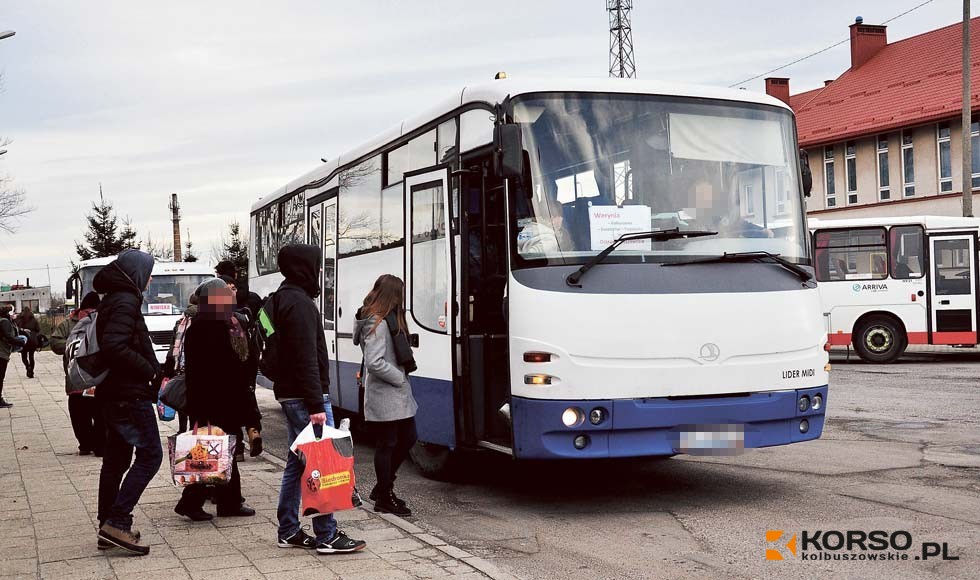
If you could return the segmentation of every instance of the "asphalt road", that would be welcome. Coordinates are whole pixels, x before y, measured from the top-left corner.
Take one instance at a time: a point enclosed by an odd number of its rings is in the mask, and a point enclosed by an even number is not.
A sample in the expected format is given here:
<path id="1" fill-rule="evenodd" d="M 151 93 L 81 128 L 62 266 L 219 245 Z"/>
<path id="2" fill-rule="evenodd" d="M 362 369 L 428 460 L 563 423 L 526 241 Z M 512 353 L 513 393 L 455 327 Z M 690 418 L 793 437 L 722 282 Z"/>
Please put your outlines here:
<path id="1" fill-rule="evenodd" d="M 834 357 L 829 400 L 829 420 L 821 441 L 752 451 L 740 456 L 592 462 L 516 462 L 488 451 L 463 458 L 460 478 L 450 483 L 423 479 L 411 465 L 404 466 L 396 487 L 417 514 L 412 521 L 522 577 L 543 579 L 772 577 L 935 578 L 977 578 L 980 553 L 980 357 L 976 353 L 912 356 L 895 365 L 876 366 Z M 786 537 L 807 530 L 908 531 L 914 542 L 907 561 L 804 561 L 783 549 L 784 561 L 765 561 L 765 531 L 786 530 Z M 280 414 L 269 390 L 259 394 L 266 413 L 266 446 L 275 455 L 283 456 L 286 441 Z M 374 482 L 371 448 L 363 434 L 356 434 L 359 488 L 367 491 Z M 914 561 L 923 541 L 948 544 L 948 553 L 960 560 Z"/>

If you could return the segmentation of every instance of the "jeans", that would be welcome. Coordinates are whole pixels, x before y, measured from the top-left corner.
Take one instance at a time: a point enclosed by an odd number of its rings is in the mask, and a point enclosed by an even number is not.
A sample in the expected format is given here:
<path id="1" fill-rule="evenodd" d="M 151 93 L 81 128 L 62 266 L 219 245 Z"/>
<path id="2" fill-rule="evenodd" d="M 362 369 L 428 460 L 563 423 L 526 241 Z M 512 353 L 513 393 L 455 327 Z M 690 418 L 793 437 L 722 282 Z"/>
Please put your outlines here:
<path id="1" fill-rule="evenodd" d="M 26 370 L 26 374 L 28 378 L 32 378 L 34 373 L 35 365 L 35 350 L 32 349 L 30 350 L 25 349 L 21 351 L 21 358 Z"/>
<path id="2" fill-rule="evenodd" d="M 78 442 L 80 451 L 92 451 L 99 455 L 103 454 L 106 436 L 104 421 L 98 403 L 94 397 L 83 396 L 79 393 L 68 394 L 68 408 L 73 431 Z"/>
<path id="3" fill-rule="evenodd" d="M 100 524 L 105 523 L 122 530 L 131 530 L 133 518 L 132 512 L 143 492 L 160 468 L 163 456 L 155 409 L 149 401 L 99 401 L 106 426 L 106 441 L 99 485 L 98 517 Z M 135 448 L 135 463 L 132 457 Z"/>
<path id="4" fill-rule="evenodd" d="M 396 421 L 376 422 L 371 424 L 376 436 L 376 449 L 374 457 L 374 462 L 377 479 L 377 489 L 384 494 L 392 489 L 398 468 L 408 456 L 410 451 L 417 439 L 416 425 L 414 416 Z"/>
<path id="5" fill-rule="evenodd" d="M 286 539 L 300 531 L 299 512 L 301 500 L 301 481 L 304 469 L 303 463 L 295 453 L 287 451 L 286 465 L 283 473 L 277 511 L 279 524 L 278 535 L 280 539 Z M 284 401 L 280 403 L 286 417 L 288 433 L 288 444 L 290 447 L 299 434 L 310 422 L 309 414 L 302 400 Z M 332 513 L 312 517 L 314 533 L 317 543 L 325 542 L 333 538 L 337 529 L 336 521 Z M 329 395 L 324 395 L 324 405 L 327 418 L 327 425 L 333 426 L 333 416 Z"/>
<path id="6" fill-rule="evenodd" d="M 0 399 L 2 399 L 3 386 L 8 365 L 8 359 L 0 359 Z"/>

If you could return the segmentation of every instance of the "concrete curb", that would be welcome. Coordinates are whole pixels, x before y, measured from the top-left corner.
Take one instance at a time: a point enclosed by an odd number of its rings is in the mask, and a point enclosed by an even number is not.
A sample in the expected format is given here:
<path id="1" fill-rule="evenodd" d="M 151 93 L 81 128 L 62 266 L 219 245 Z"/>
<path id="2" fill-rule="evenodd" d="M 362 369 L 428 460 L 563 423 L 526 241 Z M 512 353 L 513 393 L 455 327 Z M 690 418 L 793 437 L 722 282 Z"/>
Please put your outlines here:
<path id="1" fill-rule="evenodd" d="M 382 518 L 422 543 L 430 546 L 444 553 L 449 556 L 466 564 L 494 580 L 522 580 L 522 579 L 500 569 L 490 562 L 449 544 L 440 538 L 429 533 L 408 521 L 392 514 L 373 512 L 373 503 L 365 499 L 363 504 L 360 508 Z M 286 461 L 264 450 L 258 457 L 248 459 L 261 459 L 280 468 L 285 468 Z"/>

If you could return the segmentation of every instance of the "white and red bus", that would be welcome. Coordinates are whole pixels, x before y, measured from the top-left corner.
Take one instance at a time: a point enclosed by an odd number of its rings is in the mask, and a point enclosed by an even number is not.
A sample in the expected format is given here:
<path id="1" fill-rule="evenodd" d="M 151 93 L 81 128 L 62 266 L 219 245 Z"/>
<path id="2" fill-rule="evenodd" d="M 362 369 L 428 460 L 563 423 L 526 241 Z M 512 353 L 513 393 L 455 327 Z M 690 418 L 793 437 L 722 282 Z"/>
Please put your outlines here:
<path id="1" fill-rule="evenodd" d="M 852 345 L 863 360 L 878 363 L 894 362 L 911 345 L 978 345 L 978 301 L 977 271 L 979 218 L 920 216 L 915 217 L 871 218 L 833 220 L 809 219 L 808 224 L 813 236 L 814 265 L 828 327 L 830 346 Z"/>

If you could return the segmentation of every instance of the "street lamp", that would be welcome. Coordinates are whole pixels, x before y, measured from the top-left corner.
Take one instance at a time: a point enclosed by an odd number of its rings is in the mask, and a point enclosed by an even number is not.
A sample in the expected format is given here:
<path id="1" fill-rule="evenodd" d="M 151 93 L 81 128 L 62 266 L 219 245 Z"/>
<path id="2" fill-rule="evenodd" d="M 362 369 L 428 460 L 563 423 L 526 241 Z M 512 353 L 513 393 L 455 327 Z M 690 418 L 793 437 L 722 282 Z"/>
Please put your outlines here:
<path id="1" fill-rule="evenodd" d="M 16 34 L 16 32 L 11 30 L 7 30 L 9 31 L 4 31 L 0 32 L 0 40 L 1 40 L 12 37 Z"/>

